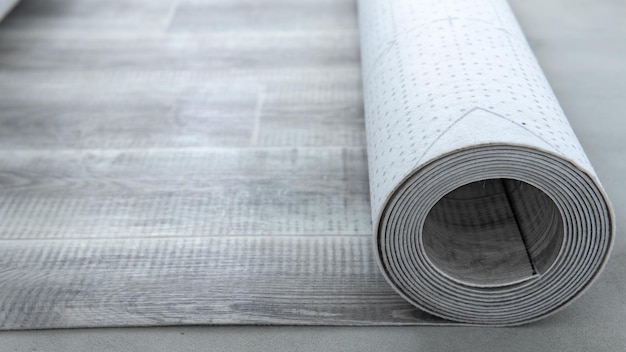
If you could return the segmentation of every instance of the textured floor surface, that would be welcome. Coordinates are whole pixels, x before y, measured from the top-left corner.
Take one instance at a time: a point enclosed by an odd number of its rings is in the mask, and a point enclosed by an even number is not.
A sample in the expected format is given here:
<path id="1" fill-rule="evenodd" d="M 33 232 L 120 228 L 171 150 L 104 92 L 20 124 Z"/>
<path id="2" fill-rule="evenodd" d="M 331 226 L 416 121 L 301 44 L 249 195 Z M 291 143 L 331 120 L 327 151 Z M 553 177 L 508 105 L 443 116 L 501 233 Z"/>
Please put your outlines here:
<path id="1" fill-rule="evenodd" d="M 210 61 L 181 60 L 175 55 L 165 59 L 153 53 L 163 47 L 127 36 L 128 43 L 111 43 L 112 33 L 102 35 L 101 42 L 83 55 L 72 55 L 82 69 L 64 67 L 64 62 L 81 38 L 77 33 L 98 27 L 145 30 L 131 14 L 125 19 L 109 8 L 109 25 L 87 20 L 96 4 L 92 3 L 63 11 L 52 5 L 25 0 L 0 27 L 2 80 L 0 84 L 15 104 L 2 109 L 16 113 L 7 123 L 32 134 L 7 133 L 2 121 L 3 162 L 19 166 L 20 158 L 49 171 L 51 161 L 31 156 L 35 149 L 60 154 L 65 152 L 51 150 L 53 145 L 65 145 L 68 151 L 106 144 L 114 161 L 124 142 L 114 138 L 96 139 L 117 126 L 107 118 L 124 121 L 133 109 L 149 123 L 150 109 L 174 109 L 182 105 L 166 101 L 169 94 L 155 95 L 152 102 L 134 106 L 123 89 L 133 92 L 132 84 L 106 83 L 107 78 L 115 81 L 113 74 L 98 76 L 98 70 L 123 65 L 134 71 L 132 57 L 143 55 L 144 68 L 161 60 L 175 67 L 188 69 L 202 82 L 202 76 L 192 72 L 196 68 L 206 68 Z M 106 329 L 9 332 L 0 334 L 0 340 L 8 350 L 108 350 L 115 348 L 165 350 L 193 350 L 210 346 L 217 350 L 338 350 L 490 350 L 620 350 L 626 343 L 623 328 L 625 322 L 624 281 L 624 244 L 618 233 L 615 249 L 606 271 L 594 287 L 568 309 L 539 323 L 513 329 L 443 328 L 318 328 L 196 327 L 133 329 Z M 622 218 L 626 204 L 626 193 L 621 185 L 626 166 L 624 162 L 623 123 L 626 65 L 625 29 L 622 22 L 623 5 L 613 2 L 516 2 L 511 3 L 562 105 L 614 203 L 618 220 Z M 37 190 L 48 189 L 52 198 L 68 187 L 74 192 L 110 192 L 118 188 L 131 193 L 135 188 L 116 182 L 114 175 L 106 175 L 91 185 L 78 180 L 62 181 L 64 167 L 46 181 L 37 181 L 37 175 L 3 174 L 8 184 Z M 351 39 L 337 45 L 343 50 L 330 50 L 336 58 L 313 57 L 290 51 L 283 56 L 289 62 L 358 60 L 357 49 L 348 47 Z M 73 99 L 63 102 L 67 94 L 54 93 L 68 87 L 53 78 L 55 73 L 65 79 L 81 79 L 99 84 L 109 96 L 102 98 L 85 90 L 75 89 Z M 100 126 L 80 126 L 82 112 L 106 108 L 111 99 L 118 99 L 124 108 L 116 115 L 102 114 Z M 187 129 L 191 137 L 169 142 L 169 148 L 196 148 L 208 131 L 196 131 L 198 124 Z M 133 207 L 116 198 L 111 204 L 120 204 L 119 223 L 110 226 L 111 233 L 134 220 Z M 47 127 L 52 107 L 34 103 L 38 100 L 56 100 L 66 126 Z M 161 138 L 152 139 L 162 125 L 155 123 L 151 134 L 134 139 L 134 147 L 148 153 Z M 90 167 L 75 172 L 98 174 L 98 166 L 108 165 L 105 157 L 82 152 L 70 157 L 81 157 L 94 160 Z M 31 77 L 38 89 L 27 96 L 10 78 L 17 74 Z M 152 8 L 134 12 L 157 27 L 161 25 L 158 4 L 150 2 Z M 207 48 L 215 44 L 209 37 L 204 44 L 194 43 L 178 50 L 205 55 L 216 52 Z M 351 146 L 362 142 L 362 138 L 344 134 L 341 124 L 332 126 L 333 136 Z M 226 57 L 212 69 L 221 72 L 238 59 L 255 65 L 254 58 L 242 59 L 244 53 Z M 272 13 L 254 15 L 259 26 L 269 31 L 277 24 Z M 300 134 L 296 140 L 309 140 L 312 145 L 322 137 L 309 134 L 310 130 L 296 124 L 290 126 Z M 44 27 L 47 36 L 67 36 L 65 41 L 36 43 Z M 223 25 L 218 19 L 211 21 L 196 20 L 196 25 L 213 31 Z M 250 143 L 267 143 L 260 129 L 245 138 Z M 355 25 L 338 21 L 331 15 L 319 14 L 331 26 Z M 147 197 L 144 204 L 158 209 L 168 202 Z M 196 1 L 187 6 L 189 16 L 201 14 L 201 7 Z M 72 202 L 79 201 L 69 199 L 65 209 L 52 202 L 55 211 L 72 213 Z M 30 231 L 37 230 L 37 222 L 24 222 L 14 225 Z M 115 60 L 100 61 L 99 49 L 116 55 Z M 269 143 L 290 143 L 288 134 L 279 134 Z M 194 37 L 183 32 L 195 21 L 178 21 L 183 37 Z M 29 125 L 19 127 L 19 115 L 34 116 Z M 297 28 L 307 28 L 310 24 L 291 13 Z M 233 142 L 238 134 L 216 133 L 224 138 L 223 143 Z M 158 227 L 163 232 L 177 226 L 171 219 Z M 257 96 L 256 90 L 245 85 L 235 96 L 240 97 L 247 88 L 251 96 Z M 366 224 L 350 224 L 355 237 Z M 223 101 L 219 111 L 221 115 L 228 113 L 229 101 Z M 325 111 L 317 111 L 318 122 L 331 115 Z M 259 100 L 251 99 L 249 111 L 255 112 Z M 358 84 L 358 71 L 354 69 L 351 87 Z M 288 107 L 273 110 L 279 120 Z M 185 161 L 174 154 L 170 159 L 185 166 Z M 304 94 L 296 89 L 286 89 L 289 95 Z M 171 182 L 194 183 L 182 177 Z M 268 77 L 275 79 L 281 76 L 270 70 Z M 319 73 L 311 71 L 312 78 L 324 79 Z M 118 129 L 114 134 L 120 136 L 130 132 Z M 150 180 L 133 180 L 143 185 L 150 184 Z M 89 232 L 84 229 L 75 233 L 77 237 Z M 151 166 L 137 162 L 139 170 Z M 64 222 L 59 218 L 56 226 L 63 229 Z M 346 99 L 360 99 L 353 92 Z M 76 75 L 58 71 L 82 71 Z M 261 94 L 264 105 L 270 95 Z M 157 188 L 168 189 L 168 185 L 159 183 Z M 54 18 L 60 14 L 65 17 L 62 22 Z M 164 81 L 146 79 L 156 85 Z M 194 116 L 193 109 L 181 112 Z M 230 44 L 240 49 L 241 41 Z M 302 228 L 309 229 L 315 224 L 304 224 Z M 82 109 L 75 101 L 86 102 Z M 176 24 L 175 15 L 167 23 Z M 322 39 L 318 45 L 331 45 Z M 5 36 L 22 39 L 8 41 Z M 344 116 L 352 111 L 344 107 Z M 254 46 L 255 37 L 247 42 Z M 321 93 L 318 99 L 329 98 Z M 353 49 L 353 54 L 341 53 Z M 191 221 L 199 219 L 191 214 Z"/>
<path id="2" fill-rule="evenodd" d="M 0 26 L 0 105 L 0 167 L 2 171 L 0 249 L 4 272 L 0 285 L 0 329 L 205 324 L 296 324 L 333 325 L 422 324 L 438 321 L 408 304 L 385 282 L 372 256 L 371 229 L 355 5 L 352 0 L 330 1 L 326 3 L 270 0 L 254 4 L 243 1 L 164 1 L 112 2 L 59 0 L 23 1 Z"/>

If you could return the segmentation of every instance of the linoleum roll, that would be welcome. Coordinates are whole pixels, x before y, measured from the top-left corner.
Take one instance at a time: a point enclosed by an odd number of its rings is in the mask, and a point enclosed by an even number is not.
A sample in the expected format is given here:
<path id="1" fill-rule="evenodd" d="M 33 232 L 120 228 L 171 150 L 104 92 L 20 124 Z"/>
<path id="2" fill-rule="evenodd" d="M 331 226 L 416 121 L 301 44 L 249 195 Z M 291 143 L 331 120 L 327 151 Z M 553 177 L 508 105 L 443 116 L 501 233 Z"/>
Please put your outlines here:
<path id="1" fill-rule="evenodd" d="M 598 275 L 608 257 L 614 233 L 614 220 L 608 199 L 594 171 L 556 99 L 507 3 L 502 0 L 360 0 L 359 16 L 372 214 L 377 254 L 382 271 L 391 285 L 412 304 L 435 315 L 458 322 L 494 325 L 514 325 L 529 322 L 553 313 L 580 295 Z"/>

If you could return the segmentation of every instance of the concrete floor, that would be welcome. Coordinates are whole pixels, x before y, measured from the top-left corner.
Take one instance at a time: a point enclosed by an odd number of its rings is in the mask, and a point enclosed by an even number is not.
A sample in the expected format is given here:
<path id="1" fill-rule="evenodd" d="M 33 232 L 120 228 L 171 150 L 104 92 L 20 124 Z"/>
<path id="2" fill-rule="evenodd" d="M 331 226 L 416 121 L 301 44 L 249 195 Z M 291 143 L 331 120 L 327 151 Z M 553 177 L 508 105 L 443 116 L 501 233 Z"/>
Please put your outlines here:
<path id="1" fill-rule="evenodd" d="M 543 351 L 622 351 L 626 345 L 626 300 L 624 295 L 626 239 L 618 233 L 612 257 L 602 276 L 588 292 L 565 310 L 540 322 L 520 327 L 503 329 L 444 327 L 370 327 L 366 328 L 338 327 L 220 327 L 214 326 L 190 327 L 89 329 L 0 332 L 0 351 L 108 351 L 112 350 L 189 351 L 201 350 L 230 351 L 263 351 L 267 350 L 294 351 L 367 351 L 371 350 L 418 351 Z M 622 136 L 626 130 L 623 114 L 626 108 L 626 3 L 612 0 L 585 1 L 581 0 L 528 1 L 516 0 L 511 2 L 545 72 L 612 200 L 619 222 L 626 213 L 626 190 L 621 182 L 626 172 L 626 146 Z"/>

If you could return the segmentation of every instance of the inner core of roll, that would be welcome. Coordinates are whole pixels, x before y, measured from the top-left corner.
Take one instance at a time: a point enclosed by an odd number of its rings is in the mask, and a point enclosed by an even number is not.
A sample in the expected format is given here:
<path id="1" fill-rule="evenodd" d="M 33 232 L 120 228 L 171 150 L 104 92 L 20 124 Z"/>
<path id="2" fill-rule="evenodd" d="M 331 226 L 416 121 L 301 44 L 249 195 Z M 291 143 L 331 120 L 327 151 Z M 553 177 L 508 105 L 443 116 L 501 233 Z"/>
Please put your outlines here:
<path id="1" fill-rule="evenodd" d="M 525 182 L 509 179 L 488 179 L 467 184 L 453 190 L 440 199 L 429 212 L 425 220 L 422 234 L 425 253 L 435 267 L 450 278 L 466 285 L 478 287 L 497 287 L 518 284 L 538 277 L 547 271 L 558 255 L 564 238 L 563 220 L 557 206 L 544 192 Z"/>

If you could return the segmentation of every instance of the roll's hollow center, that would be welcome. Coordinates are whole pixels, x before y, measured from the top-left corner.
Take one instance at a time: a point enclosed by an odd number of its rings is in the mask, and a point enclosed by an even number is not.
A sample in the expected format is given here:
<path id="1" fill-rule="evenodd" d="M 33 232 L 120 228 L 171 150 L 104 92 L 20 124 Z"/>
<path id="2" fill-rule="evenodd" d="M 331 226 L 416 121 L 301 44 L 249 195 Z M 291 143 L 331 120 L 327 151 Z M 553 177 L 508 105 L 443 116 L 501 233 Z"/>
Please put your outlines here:
<path id="1" fill-rule="evenodd" d="M 489 179 L 463 185 L 447 194 L 436 203 L 426 217 L 423 229 L 423 243 L 427 257 L 442 272 L 455 280 L 471 286 L 484 287 L 495 287 L 516 284 L 536 277 L 546 272 L 557 257 L 564 237 L 563 223 L 561 215 L 556 205 L 544 192 L 533 186 L 521 181 L 509 179 Z"/>

